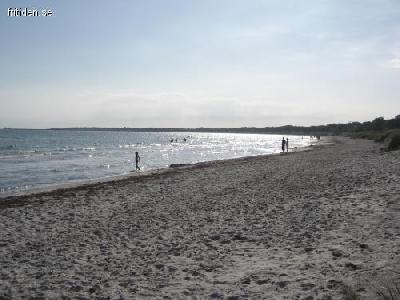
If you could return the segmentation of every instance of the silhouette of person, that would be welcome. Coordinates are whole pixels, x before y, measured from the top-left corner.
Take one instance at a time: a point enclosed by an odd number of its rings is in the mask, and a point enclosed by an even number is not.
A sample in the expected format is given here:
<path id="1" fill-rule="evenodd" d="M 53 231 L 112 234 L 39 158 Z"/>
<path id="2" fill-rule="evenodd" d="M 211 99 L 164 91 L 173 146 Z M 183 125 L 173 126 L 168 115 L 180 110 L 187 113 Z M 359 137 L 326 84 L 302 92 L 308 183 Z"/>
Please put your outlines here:
<path id="1" fill-rule="evenodd" d="M 140 156 L 139 156 L 138 152 L 135 152 L 135 158 L 136 166 L 136 170 L 140 170 L 139 164 L 140 160 Z"/>
<path id="2" fill-rule="evenodd" d="M 286 151 L 285 150 L 285 145 L 286 143 L 284 137 L 282 139 L 282 147 L 281 145 L 282 149 L 282 152 Z"/>
<path id="3" fill-rule="evenodd" d="M 286 149 L 288 153 L 289 145 L 289 141 L 287 137 L 286 140 Z"/>

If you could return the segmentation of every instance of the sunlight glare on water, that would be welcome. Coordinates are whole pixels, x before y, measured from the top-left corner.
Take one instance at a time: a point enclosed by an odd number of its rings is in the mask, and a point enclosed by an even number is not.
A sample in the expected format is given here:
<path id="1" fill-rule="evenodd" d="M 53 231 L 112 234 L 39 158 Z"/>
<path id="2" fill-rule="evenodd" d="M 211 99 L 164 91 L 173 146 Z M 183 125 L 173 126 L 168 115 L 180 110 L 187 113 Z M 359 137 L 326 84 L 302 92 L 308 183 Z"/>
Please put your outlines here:
<path id="1" fill-rule="evenodd" d="M 182 164 L 241 157 L 276 153 L 281 151 L 281 142 L 282 136 L 276 135 L 219 133 L 196 133 L 150 132 L 96 131 L 16 130 L 0 130 L 0 193 L 23 190 L 60 183 L 64 183 L 127 174 L 135 169 L 135 150 L 141 155 L 141 169 L 145 171 L 155 169 L 167 167 L 171 164 Z M 309 146 L 309 140 L 300 136 L 289 136 L 290 148 Z"/>

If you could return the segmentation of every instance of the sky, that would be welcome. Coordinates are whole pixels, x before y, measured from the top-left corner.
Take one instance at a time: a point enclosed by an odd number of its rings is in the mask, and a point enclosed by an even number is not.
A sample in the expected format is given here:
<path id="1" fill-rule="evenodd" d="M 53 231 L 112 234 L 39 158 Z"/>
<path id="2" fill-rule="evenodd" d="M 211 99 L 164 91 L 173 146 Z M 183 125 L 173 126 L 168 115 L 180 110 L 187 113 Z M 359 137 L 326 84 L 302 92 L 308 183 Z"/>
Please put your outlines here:
<path id="1" fill-rule="evenodd" d="M 382 116 L 388 119 L 400 114 L 400 0 L 195 0 L 122 0 L 112 1 L 98 0 L 20 1 L 2 0 L 0 18 L 0 127 L 38 128 L 94 126 L 104 127 L 225 127 L 299 125 L 303 126 L 354 121 L 366 121 Z M 51 9 L 54 15 L 45 17 L 8 17 L 8 8 Z"/>

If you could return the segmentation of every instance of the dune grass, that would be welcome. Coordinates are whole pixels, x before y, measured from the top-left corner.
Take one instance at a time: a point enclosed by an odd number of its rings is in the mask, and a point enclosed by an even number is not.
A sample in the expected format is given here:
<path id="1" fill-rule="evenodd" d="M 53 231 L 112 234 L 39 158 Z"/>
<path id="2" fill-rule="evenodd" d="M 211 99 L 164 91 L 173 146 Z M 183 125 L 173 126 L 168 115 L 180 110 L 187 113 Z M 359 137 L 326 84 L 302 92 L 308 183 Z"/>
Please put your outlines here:
<path id="1" fill-rule="evenodd" d="M 345 285 L 342 290 L 343 298 L 345 300 L 358 300 L 365 299 L 388 300 L 400 300 L 400 277 L 398 272 L 394 272 L 396 275 L 396 277 L 388 277 L 388 276 L 371 279 L 366 279 L 364 283 L 361 283 L 355 286 L 349 285 Z M 369 294 L 369 298 L 365 298 L 365 294 Z"/>

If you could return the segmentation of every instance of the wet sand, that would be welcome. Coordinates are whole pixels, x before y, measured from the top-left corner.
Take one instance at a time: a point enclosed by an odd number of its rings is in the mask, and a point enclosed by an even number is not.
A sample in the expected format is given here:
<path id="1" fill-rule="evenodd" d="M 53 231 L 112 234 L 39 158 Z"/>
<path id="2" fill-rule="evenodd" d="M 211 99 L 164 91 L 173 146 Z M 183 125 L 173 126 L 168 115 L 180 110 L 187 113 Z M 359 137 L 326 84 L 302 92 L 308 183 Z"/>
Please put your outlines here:
<path id="1" fill-rule="evenodd" d="M 71 299 L 341 299 L 343 286 L 362 283 L 369 279 L 396 273 L 400 268 L 400 151 L 381 153 L 378 145 L 369 141 L 338 138 L 332 146 L 314 146 L 313 150 L 282 155 L 244 158 L 179 167 L 156 173 L 39 194 L 0 199 L 0 298 Z M 359 289 L 364 298 L 371 297 L 369 289 Z"/>

